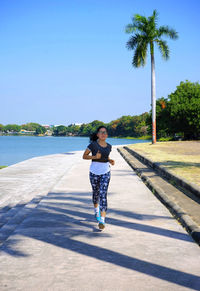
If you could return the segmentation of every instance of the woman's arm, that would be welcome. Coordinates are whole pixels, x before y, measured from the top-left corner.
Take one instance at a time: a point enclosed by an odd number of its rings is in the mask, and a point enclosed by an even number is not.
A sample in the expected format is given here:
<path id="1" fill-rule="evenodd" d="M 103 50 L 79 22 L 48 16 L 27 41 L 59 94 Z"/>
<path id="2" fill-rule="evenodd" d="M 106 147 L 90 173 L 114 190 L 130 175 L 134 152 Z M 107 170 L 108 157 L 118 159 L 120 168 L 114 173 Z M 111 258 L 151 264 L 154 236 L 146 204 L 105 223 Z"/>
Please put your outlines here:
<path id="1" fill-rule="evenodd" d="M 101 152 L 100 154 L 99 150 L 95 156 L 89 155 L 91 151 L 87 148 L 84 153 L 83 155 L 83 159 L 89 160 L 94 159 L 100 159 L 101 157 Z"/>

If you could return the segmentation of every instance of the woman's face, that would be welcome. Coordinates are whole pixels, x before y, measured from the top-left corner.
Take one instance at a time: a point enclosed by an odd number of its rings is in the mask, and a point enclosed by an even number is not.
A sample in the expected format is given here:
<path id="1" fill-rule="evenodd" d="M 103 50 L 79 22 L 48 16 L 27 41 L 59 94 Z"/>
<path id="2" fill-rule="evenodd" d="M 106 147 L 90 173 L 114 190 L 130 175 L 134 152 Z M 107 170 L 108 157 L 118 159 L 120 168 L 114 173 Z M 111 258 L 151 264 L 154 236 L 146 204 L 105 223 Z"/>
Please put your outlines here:
<path id="1" fill-rule="evenodd" d="M 103 141 L 106 140 L 106 139 L 108 135 L 106 128 L 100 128 L 100 129 L 97 134 L 98 138 Z"/>

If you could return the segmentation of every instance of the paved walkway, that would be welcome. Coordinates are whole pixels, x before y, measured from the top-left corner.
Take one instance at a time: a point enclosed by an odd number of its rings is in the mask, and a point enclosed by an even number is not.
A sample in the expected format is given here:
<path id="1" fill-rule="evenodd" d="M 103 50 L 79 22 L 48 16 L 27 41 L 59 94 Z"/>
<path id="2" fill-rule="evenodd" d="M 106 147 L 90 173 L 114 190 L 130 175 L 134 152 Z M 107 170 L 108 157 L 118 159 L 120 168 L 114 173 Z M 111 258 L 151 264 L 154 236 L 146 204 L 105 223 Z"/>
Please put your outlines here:
<path id="1" fill-rule="evenodd" d="M 56 155 L 48 156 L 49 161 L 53 159 L 55 164 L 54 169 L 47 180 L 47 184 L 51 176 L 55 178 L 48 190 L 36 199 L 29 202 L 27 196 L 25 205 L 12 216 L 7 215 L 7 219 L 0 229 L 0 236 L 2 231 L 2 245 L 0 249 L 0 290 L 88 290 L 151 290 L 155 291 L 172 290 L 200 290 L 200 250 L 198 246 L 150 191 L 123 159 L 115 148 L 112 153 L 112 157 L 116 160 L 116 165 L 112 169 L 112 176 L 109 191 L 109 209 L 106 222 L 106 229 L 102 232 L 98 231 L 97 225 L 94 219 L 91 201 L 91 189 L 88 178 L 89 162 L 81 159 L 82 152 L 78 152 L 73 155 Z M 40 165 L 46 157 L 34 159 L 35 164 Z M 58 167 L 56 159 L 60 160 L 60 164 L 66 163 L 66 169 Z M 6 217 L 5 198 L 1 216 Z M 8 211 L 14 211 L 18 205 L 13 206 Z M 28 168 L 29 160 L 24 163 Z M 20 212 L 24 215 L 19 220 Z M 33 179 L 38 175 L 33 173 Z M 17 203 L 20 204 L 19 194 Z M 60 172 L 55 176 L 58 168 Z M 20 162 L 19 167 L 24 168 Z M 45 171 L 40 176 L 44 177 Z M 8 175 L 9 168 L 0 171 L 7 170 Z M 20 189 L 20 183 L 16 186 Z M 15 179 L 19 178 L 16 173 Z"/>

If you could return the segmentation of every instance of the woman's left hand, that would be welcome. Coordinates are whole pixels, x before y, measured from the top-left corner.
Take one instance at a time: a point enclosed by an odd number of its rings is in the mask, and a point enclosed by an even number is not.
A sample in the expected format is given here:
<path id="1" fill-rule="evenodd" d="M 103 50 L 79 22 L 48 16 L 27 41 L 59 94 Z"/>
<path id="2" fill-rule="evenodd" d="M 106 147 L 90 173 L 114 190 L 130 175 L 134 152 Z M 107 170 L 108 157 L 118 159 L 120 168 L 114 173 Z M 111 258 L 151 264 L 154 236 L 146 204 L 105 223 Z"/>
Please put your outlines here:
<path id="1" fill-rule="evenodd" d="M 111 159 L 109 159 L 110 164 L 113 165 L 115 164 L 115 161 Z"/>

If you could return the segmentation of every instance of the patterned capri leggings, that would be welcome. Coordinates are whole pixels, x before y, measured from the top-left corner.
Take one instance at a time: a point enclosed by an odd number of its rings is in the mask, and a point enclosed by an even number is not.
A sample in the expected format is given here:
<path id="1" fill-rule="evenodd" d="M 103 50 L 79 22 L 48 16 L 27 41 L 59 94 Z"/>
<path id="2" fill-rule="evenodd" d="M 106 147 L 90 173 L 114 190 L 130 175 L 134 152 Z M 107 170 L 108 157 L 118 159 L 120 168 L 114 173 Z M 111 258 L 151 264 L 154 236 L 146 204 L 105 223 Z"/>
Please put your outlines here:
<path id="1" fill-rule="evenodd" d="M 108 187 L 110 180 L 110 171 L 106 173 L 101 175 L 98 175 L 94 174 L 91 172 L 89 173 L 91 185 L 92 185 L 93 195 L 93 203 L 95 204 L 99 204 L 101 213 L 102 212 L 105 211 L 106 213 L 107 209 L 107 193 Z"/>

